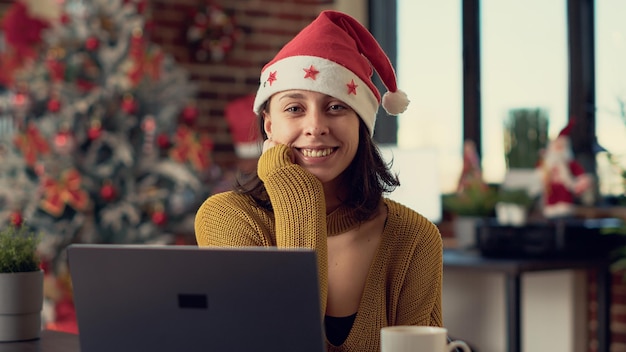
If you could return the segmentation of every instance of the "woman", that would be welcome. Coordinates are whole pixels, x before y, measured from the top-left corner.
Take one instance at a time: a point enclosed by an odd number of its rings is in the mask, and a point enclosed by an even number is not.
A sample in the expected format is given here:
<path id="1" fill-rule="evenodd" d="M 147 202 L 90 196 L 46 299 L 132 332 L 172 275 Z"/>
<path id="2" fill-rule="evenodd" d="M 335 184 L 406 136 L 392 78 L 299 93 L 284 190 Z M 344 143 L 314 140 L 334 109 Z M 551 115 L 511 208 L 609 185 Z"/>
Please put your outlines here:
<path id="1" fill-rule="evenodd" d="M 370 33 L 354 19 L 340 12 L 324 11 L 279 52 L 262 70 L 261 81 L 254 103 L 254 110 L 261 118 L 265 140 L 256 175 L 233 191 L 212 195 L 198 210 L 195 225 L 198 245 L 303 247 L 316 249 L 318 258 L 322 313 L 325 318 L 328 351 L 378 352 L 380 348 L 380 328 L 390 325 L 427 325 L 442 326 L 441 300 L 442 270 L 442 249 L 441 238 L 436 226 L 420 214 L 382 196 L 383 192 L 390 191 L 400 183 L 386 165 L 372 139 L 376 113 L 382 98 L 371 80 L 371 63 L 389 90 L 382 99 L 382 105 L 389 113 L 398 114 L 406 108 L 409 99 L 396 87 L 394 71 L 387 57 Z"/>

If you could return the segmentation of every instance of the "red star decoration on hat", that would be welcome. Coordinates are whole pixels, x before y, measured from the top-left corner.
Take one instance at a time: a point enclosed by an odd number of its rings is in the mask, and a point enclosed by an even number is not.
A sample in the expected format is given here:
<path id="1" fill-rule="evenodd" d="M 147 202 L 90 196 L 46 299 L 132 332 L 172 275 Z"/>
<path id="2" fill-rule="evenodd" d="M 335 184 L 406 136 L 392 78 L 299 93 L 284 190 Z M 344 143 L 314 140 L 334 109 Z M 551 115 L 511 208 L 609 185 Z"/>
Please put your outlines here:
<path id="1" fill-rule="evenodd" d="M 355 84 L 353 78 L 349 84 L 347 84 L 348 90 L 348 95 L 352 94 L 354 95 L 358 94 L 356 92 L 356 88 L 359 86 Z"/>
<path id="2" fill-rule="evenodd" d="M 273 71 L 275 72 L 270 72 L 269 76 L 267 80 L 270 84 L 270 87 L 273 83 L 273 82 L 277 80 L 276 76 L 277 72 L 278 71 Z"/>
<path id="3" fill-rule="evenodd" d="M 303 69 L 306 73 L 304 77 L 305 78 L 311 78 L 314 80 L 316 79 L 316 75 L 320 72 L 316 70 L 312 64 L 309 68 L 305 68 Z"/>

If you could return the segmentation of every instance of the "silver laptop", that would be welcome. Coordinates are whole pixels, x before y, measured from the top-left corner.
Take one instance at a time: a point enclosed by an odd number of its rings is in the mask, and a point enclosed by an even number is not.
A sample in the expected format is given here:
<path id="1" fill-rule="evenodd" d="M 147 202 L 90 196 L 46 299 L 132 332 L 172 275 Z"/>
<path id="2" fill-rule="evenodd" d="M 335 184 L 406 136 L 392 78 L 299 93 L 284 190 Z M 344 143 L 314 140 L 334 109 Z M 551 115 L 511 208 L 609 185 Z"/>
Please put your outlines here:
<path id="1" fill-rule="evenodd" d="M 320 310 L 316 256 L 314 251 L 303 249 L 288 250 L 264 247 L 224 248 L 200 248 L 192 246 L 102 245 L 73 244 L 67 248 L 82 352 L 135 352 L 139 351 L 162 352 L 170 351 L 235 352 L 325 352 L 325 341 Z"/>

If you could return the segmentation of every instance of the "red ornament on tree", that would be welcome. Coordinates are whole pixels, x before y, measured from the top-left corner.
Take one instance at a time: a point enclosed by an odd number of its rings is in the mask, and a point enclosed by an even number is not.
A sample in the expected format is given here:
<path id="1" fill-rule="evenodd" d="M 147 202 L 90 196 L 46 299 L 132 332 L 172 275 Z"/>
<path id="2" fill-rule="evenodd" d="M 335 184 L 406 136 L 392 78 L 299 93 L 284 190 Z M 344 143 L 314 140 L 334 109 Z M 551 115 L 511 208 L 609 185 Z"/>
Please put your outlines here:
<path id="1" fill-rule="evenodd" d="M 159 148 L 164 149 L 170 148 L 171 144 L 169 137 L 166 133 L 162 133 L 158 135 L 157 139 L 157 143 L 159 147 Z"/>
<path id="2" fill-rule="evenodd" d="M 47 107 L 49 111 L 55 113 L 59 111 L 61 107 L 61 102 L 56 98 L 51 98 L 48 102 Z"/>
<path id="3" fill-rule="evenodd" d="M 76 142 L 75 138 L 73 134 L 69 128 L 63 127 L 54 137 L 54 146 L 55 151 L 61 154 L 69 155 L 74 152 L 76 146 Z"/>
<path id="4" fill-rule="evenodd" d="M 18 227 L 22 225 L 23 223 L 23 217 L 21 213 L 22 212 L 16 211 L 10 215 L 10 221 L 13 226 Z"/>
<path id="5" fill-rule="evenodd" d="M 102 199 L 108 202 L 114 200 L 117 196 L 117 192 L 114 186 L 109 182 L 105 182 L 105 184 L 101 187 L 100 191 L 100 195 Z"/>
<path id="6" fill-rule="evenodd" d="M 122 111 L 123 111 L 128 114 L 132 114 L 136 112 L 137 106 L 137 104 L 135 100 L 132 96 L 133 95 L 125 95 L 123 99 L 121 106 Z"/>
<path id="7" fill-rule="evenodd" d="M 86 39 L 85 45 L 86 49 L 90 51 L 95 51 L 99 46 L 99 41 L 97 37 L 93 36 L 90 37 Z"/>
<path id="8" fill-rule="evenodd" d="M 165 212 L 163 211 L 162 207 L 158 207 L 153 213 L 151 218 L 153 223 L 159 226 L 160 226 L 164 225 L 167 221 L 167 216 Z"/>
<path id="9" fill-rule="evenodd" d="M 98 120 L 93 120 L 90 127 L 88 130 L 87 134 L 89 139 L 92 140 L 98 139 L 101 135 L 102 133 L 102 129 L 101 122 Z"/>
<path id="10" fill-rule="evenodd" d="M 182 118 L 185 124 L 192 125 L 196 120 L 198 116 L 199 115 L 198 110 L 195 104 L 189 104 L 183 109 L 182 114 Z"/>
<path id="11" fill-rule="evenodd" d="M 65 64 L 60 60 L 64 57 L 64 52 L 62 49 L 54 48 L 49 50 L 46 58 L 45 63 L 51 78 L 52 82 L 61 82 L 65 77 Z"/>

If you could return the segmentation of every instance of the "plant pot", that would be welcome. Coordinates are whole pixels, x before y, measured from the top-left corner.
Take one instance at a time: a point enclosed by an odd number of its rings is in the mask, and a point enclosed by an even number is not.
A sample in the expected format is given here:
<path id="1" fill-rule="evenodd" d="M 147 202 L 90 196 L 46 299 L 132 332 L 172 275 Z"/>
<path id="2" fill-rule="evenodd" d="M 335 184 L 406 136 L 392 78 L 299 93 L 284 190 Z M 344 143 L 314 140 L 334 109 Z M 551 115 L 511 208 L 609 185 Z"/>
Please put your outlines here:
<path id="1" fill-rule="evenodd" d="M 0 341 L 5 342 L 39 339 L 41 330 L 41 312 L 43 304 L 43 270 L 38 271 L 13 273 L 0 273 Z"/>
<path id="2" fill-rule="evenodd" d="M 482 220 L 482 217 L 466 216 L 456 216 L 453 221 L 453 227 L 454 235 L 456 239 L 456 245 L 458 249 L 465 250 L 469 250 L 477 248 L 477 227 Z"/>
<path id="3" fill-rule="evenodd" d="M 526 224 L 527 220 L 527 215 L 526 208 L 521 205 L 510 203 L 504 203 L 500 202 L 496 204 L 496 214 L 499 224 L 503 225 L 522 226 Z"/>

